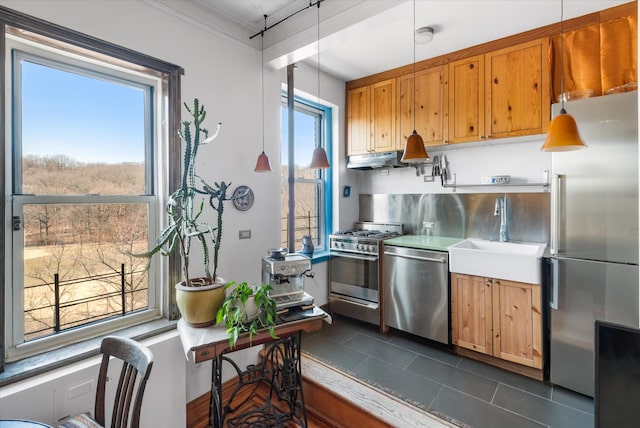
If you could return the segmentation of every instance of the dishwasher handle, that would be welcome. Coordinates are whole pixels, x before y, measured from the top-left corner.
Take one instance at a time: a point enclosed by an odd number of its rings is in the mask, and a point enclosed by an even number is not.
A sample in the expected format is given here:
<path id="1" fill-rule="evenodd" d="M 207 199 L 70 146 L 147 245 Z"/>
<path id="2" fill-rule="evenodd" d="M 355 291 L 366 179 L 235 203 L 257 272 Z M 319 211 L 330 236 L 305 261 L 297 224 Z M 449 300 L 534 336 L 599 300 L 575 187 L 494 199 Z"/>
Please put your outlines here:
<path id="1" fill-rule="evenodd" d="M 414 260 L 441 263 L 447 263 L 446 259 L 416 256 L 412 255 L 400 254 L 392 252 L 384 251 L 384 255 L 403 258 Z"/>

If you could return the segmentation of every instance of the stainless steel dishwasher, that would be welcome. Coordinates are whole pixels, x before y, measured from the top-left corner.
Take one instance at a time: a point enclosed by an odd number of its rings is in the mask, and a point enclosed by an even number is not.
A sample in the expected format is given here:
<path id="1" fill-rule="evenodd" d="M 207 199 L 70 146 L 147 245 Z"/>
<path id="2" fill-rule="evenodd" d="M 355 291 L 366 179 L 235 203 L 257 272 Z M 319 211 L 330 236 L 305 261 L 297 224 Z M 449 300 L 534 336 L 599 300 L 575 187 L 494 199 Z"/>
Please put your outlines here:
<path id="1" fill-rule="evenodd" d="M 385 245 L 383 263 L 384 277 L 384 319 L 387 326 L 419 336 L 446 344 L 450 344 L 449 322 L 450 316 L 448 253 L 444 252 L 392 246 Z"/>

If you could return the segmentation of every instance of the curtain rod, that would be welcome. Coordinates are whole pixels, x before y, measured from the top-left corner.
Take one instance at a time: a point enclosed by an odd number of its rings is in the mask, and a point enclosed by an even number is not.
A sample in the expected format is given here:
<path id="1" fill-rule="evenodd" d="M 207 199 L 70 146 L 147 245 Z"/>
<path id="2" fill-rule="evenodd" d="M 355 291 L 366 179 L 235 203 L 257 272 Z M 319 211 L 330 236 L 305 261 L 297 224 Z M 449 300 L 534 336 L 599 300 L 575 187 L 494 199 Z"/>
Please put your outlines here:
<path id="1" fill-rule="evenodd" d="M 264 15 L 265 19 L 265 26 L 262 30 L 251 36 L 250 35 L 250 40 L 258 36 L 258 35 L 262 35 L 267 31 L 272 28 L 278 25 L 301 12 L 315 6 L 320 7 L 320 3 L 326 0 L 318 0 L 314 3 L 310 0 L 309 5 L 289 15 L 277 22 L 269 26 L 266 26 L 266 21 L 267 15 Z"/>

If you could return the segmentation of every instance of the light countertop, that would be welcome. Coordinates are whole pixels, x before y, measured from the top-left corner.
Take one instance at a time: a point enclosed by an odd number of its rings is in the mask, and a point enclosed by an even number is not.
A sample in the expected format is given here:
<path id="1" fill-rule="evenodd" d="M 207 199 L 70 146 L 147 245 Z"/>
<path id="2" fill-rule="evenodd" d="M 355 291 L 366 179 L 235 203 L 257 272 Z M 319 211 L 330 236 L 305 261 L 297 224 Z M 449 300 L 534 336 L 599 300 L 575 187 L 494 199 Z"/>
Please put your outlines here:
<path id="1" fill-rule="evenodd" d="M 402 236 L 396 237 L 384 240 L 384 245 L 389 245 L 414 248 L 441 251 L 448 251 L 448 247 L 461 241 L 465 238 L 457 238 L 423 235 L 404 235 Z"/>

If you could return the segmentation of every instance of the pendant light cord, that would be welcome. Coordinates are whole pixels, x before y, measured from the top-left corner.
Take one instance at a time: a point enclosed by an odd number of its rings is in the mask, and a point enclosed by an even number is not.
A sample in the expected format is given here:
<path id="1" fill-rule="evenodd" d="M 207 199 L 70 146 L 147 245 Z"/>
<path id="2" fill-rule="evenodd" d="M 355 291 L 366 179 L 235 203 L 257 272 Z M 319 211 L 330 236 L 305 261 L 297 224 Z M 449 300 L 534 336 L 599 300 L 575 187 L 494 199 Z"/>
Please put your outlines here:
<path id="1" fill-rule="evenodd" d="M 264 33 L 267 28 L 266 21 L 267 23 L 267 16 L 265 13 L 264 18 L 264 29 L 261 33 L 261 87 L 262 109 L 262 151 L 264 154 L 265 140 L 265 118 L 264 109 L 265 111 L 264 102 Z"/>
<path id="2" fill-rule="evenodd" d="M 320 71 L 320 1 L 317 1 L 317 104 L 320 105 L 320 76 L 321 78 Z M 322 143 L 321 139 L 322 137 L 322 133 L 319 134 L 317 140 L 318 147 L 322 147 Z"/>
<path id="3" fill-rule="evenodd" d="M 561 0 L 561 23 L 560 21 L 561 27 L 561 95 L 560 93 L 561 99 L 561 110 L 564 110 L 565 97 L 564 90 L 564 0 Z"/>
<path id="4" fill-rule="evenodd" d="M 413 112 L 413 125 L 414 132 L 416 129 L 416 105 L 415 101 L 416 95 L 416 47 L 415 49 L 416 43 L 416 1 L 414 0 L 413 3 L 413 63 L 413 104 L 412 108 Z"/>
<path id="5" fill-rule="evenodd" d="M 317 5 L 317 103 L 320 104 L 320 47 L 320 3 L 318 0 Z"/>

